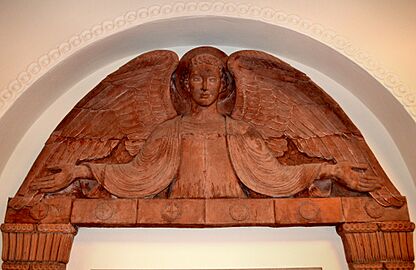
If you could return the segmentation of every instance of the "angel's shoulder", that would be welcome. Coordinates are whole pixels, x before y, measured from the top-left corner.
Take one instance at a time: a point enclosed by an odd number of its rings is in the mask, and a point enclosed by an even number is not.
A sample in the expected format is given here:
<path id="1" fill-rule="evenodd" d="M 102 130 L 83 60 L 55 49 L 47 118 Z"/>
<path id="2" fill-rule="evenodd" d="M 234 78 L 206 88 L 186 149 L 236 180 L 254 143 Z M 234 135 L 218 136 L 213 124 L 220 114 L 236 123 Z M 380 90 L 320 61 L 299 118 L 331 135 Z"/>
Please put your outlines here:
<path id="1" fill-rule="evenodd" d="M 261 136 L 251 124 L 241 120 L 234 119 L 230 117 L 226 116 L 226 122 L 227 134 L 230 135 L 248 135 Z"/>
<path id="2" fill-rule="evenodd" d="M 178 129 L 180 124 L 181 118 L 181 116 L 177 116 L 175 117 L 167 120 L 160 124 L 156 126 L 150 137 L 154 139 L 164 137 L 169 137 L 174 136 L 178 133 Z"/>

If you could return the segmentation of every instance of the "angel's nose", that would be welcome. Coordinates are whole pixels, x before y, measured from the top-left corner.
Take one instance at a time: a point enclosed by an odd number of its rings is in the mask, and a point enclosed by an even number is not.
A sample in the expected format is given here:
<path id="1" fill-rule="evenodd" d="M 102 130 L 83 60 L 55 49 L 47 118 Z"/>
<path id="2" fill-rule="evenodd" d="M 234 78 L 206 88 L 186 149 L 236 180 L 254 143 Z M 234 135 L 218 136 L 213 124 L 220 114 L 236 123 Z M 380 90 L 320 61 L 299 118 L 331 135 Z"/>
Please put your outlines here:
<path id="1" fill-rule="evenodd" d="M 208 80 L 206 79 L 204 80 L 203 81 L 203 91 L 207 91 L 208 89 Z"/>

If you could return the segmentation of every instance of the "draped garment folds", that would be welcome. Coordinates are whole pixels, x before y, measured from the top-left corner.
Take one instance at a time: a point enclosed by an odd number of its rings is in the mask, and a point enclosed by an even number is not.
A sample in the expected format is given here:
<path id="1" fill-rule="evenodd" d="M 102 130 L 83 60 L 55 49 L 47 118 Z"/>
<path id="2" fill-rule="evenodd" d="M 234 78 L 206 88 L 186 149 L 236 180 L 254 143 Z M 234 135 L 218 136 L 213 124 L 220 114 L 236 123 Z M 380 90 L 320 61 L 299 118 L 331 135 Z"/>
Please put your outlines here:
<path id="1" fill-rule="evenodd" d="M 170 198 L 216 198 L 220 197 L 241 198 L 246 196 L 241 187 L 241 183 L 249 189 L 262 194 L 274 197 L 291 196 L 309 187 L 318 176 L 320 164 L 304 164 L 300 166 L 288 166 L 280 164 L 267 146 L 259 133 L 247 123 L 226 117 L 223 122 L 216 125 L 193 126 L 189 129 L 188 124 L 181 115 L 158 126 L 145 143 L 142 150 L 129 164 L 88 164 L 94 176 L 109 192 L 119 197 L 130 198 L 151 197 L 161 192 L 170 185 Z"/>

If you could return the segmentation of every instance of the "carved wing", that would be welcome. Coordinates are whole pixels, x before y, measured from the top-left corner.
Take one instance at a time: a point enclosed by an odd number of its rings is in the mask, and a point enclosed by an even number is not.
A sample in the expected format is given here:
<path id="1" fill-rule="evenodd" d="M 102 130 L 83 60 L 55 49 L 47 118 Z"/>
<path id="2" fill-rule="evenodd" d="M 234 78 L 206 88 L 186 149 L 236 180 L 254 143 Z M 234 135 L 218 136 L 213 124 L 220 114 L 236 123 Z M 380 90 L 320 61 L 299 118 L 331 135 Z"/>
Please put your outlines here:
<path id="1" fill-rule="evenodd" d="M 34 164 L 14 200 L 14 207 L 18 208 L 32 201 L 34 196 L 42 196 L 29 189 L 29 183 L 35 178 L 48 174 L 48 167 L 58 167 L 65 164 L 77 164 L 85 161 L 94 162 L 105 162 L 120 163 L 130 161 L 139 151 L 147 138 L 157 125 L 177 115 L 170 99 L 170 84 L 171 76 L 179 61 L 175 52 L 158 50 L 143 54 L 130 61 L 104 79 L 78 103 L 53 132 Z"/>
<path id="2" fill-rule="evenodd" d="M 294 165 L 298 162 L 330 162 L 335 163 L 347 161 L 357 164 L 368 164 L 369 171 L 380 179 L 383 187 L 370 193 L 380 204 L 387 206 L 401 206 L 403 202 L 399 193 L 391 183 L 367 145 L 359 131 L 334 100 L 304 74 L 279 59 L 263 52 L 253 51 L 238 51 L 229 57 L 228 69 L 234 75 L 237 90 L 236 103 L 231 116 L 237 120 L 242 120 L 249 123 L 259 131 L 270 149 L 274 152 L 276 157 L 283 163 Z M 297 157 L 292 157 L 295 152 Z"/>

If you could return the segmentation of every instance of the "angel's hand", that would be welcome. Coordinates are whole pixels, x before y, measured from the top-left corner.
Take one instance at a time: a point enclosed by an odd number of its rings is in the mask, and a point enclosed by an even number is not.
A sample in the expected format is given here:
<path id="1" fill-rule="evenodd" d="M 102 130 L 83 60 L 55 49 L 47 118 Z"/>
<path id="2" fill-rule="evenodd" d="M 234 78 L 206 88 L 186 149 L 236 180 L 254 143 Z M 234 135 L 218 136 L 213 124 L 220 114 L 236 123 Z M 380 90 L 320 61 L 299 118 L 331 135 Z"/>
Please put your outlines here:
<path id="1" fill-rule="evenodd" d="M 47 170 L 53 174 L 51 174 L 43 177 L 37 178 L 29 185 L 32 190 L 37 190 L 41 192 L 55 192 L 60 190 L 70 185 L 75 179 L 73 176 L 73 171 L 76 165 L 61 165 L 57 167 L 48 167 Z"/>
<path id="2" fill-rule="evenodd" d="M 377 177 L 368 173 L 368 164 L 354 164 L 350 162 L 341 162 L 334 165 L 334 175 L 332 175 L 336 177 L 337 181 L 351 189 L 362 192 L 369 192 L 378 189 L 382 186 L 380 183 L 380 179 Z"/>

